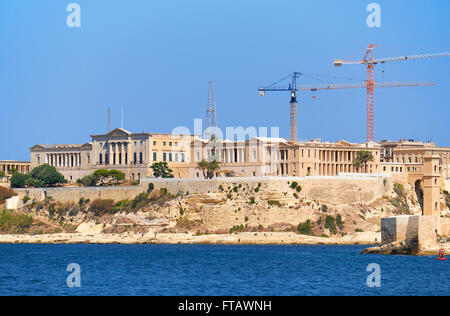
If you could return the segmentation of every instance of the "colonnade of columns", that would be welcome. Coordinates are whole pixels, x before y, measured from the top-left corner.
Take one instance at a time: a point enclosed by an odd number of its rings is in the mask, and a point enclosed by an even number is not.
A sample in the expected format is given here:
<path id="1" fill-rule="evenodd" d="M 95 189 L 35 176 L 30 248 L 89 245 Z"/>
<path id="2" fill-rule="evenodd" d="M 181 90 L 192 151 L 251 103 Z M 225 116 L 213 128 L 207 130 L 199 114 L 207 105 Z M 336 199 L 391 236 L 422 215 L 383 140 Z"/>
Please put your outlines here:
<path id="1" fill-rule="evenodd" d="M 16 172 L 25 174 L 30 173 L 31 169 L 30 164 L 21 163 L 7 162 L 0 162 L 0 171 L 1 171 L 7 175 L 11 174 L 12 171 L 16 171 Z"/>
<path id="2" fill-rule="evenodd" d="M 77 168 L 81 166 L 81 153 L 50 153 L 46 155 L 46 163 L 47 163 L 52 166 L 59 168 Z"/>
<path id="3" fill-rule="evenodd" d="M 140 163 L 141 157 L 142 152 L 142 160 L 145 161 L 144 152 L 146 151 L 141 151 L 136 153 L 136 161 L 134 161 L 134 157 L 130 157 L 129 148 L 130 147 L 128 142 L 108 142 L 106 150 L 101 151 L 97 154 L 99 155 L 98 160 L 99 165 L 126 165 L 136 163 Z"/>

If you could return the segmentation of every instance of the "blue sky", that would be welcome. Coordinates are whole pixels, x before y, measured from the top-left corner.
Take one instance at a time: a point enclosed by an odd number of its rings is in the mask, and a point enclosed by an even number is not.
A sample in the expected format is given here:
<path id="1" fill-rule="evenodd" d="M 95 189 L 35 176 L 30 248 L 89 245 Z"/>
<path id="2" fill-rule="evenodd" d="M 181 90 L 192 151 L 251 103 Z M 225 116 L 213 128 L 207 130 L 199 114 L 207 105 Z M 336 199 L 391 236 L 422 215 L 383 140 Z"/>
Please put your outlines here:
<path id="1" fill-rule="evenodd" d="M 107 106 L 112 108 L 112 127 L 119 127 L 121 107 L 125 106 L 125 128 L 134 132 L 170 132 L 177 126 L 193 127 L 193 118 L 205 118 L 208 80 L 215 80 L 218 123 L 220 127 L 234 126 L 279 127 L 281 136 L 289 137 L 289 93 L 273 93 L 259 98 L 257 88 L 271 83 L 294 71 L 363 80 L 366 76 L 365 66 L 353 65 L 335 68 L 332 63 L 335 58 L 360 59 L 367 44 L 378 44 L 374 56 L 383 57 L 444 51 L 450 47 L 450 2 L 445 0 L 427 1 L 375 1 L 381 5 L 381 28 L 368 28 L 366 6 L 373 1 L 299 0 L 192 1 L 106 0 L 77 0 L 81 8 L 81 28 L 69 28 L 66 24 L 66 6 L 73 1 L 55 0 L 28 1 L 2 0 L 0 4 L 0 101 L 1 111 L 0 138 L 0 159 L 29 159 L 29 147 L 37 143 L 83 143 L 91 140 L 89 135 L 105 132 L 107 123 Z M 391 63 L 377 66 L 375 72 L 376 81 L 435 81 L 435 87 L 392 88 L 378 89 L 375 94 L 375 136 L 376 140 L 407 138 L 433 141 L 440 145 L 450 146 L 449 127 L 450 110 L 448 97 L 450 56 L 437 59 Z M 299 139 L 319 138 L 332 141 L 343 139 L 356 142 L 365 141 L 366 93 L 364 89 L 299 94 Z M 305 77 L 299 84 L 321 83 Z M 328 82 L 355 82 L 350 80 L 332 79 Z"/>

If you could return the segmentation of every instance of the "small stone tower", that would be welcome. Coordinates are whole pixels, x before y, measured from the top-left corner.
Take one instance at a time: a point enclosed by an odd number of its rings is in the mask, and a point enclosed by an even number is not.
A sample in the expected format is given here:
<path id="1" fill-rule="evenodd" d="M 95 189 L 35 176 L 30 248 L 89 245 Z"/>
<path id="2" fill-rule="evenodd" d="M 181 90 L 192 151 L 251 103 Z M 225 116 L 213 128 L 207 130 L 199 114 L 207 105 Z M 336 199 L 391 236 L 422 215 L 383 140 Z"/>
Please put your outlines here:
<path id="1" fill-rule="evenodd" d="M 424 202 L 423 213 L 424 216 L 434 216 L 439 217 L 440 215 L 440 157 L 435 155 L 428 154 L 424 156 L 424 164 L 423 187 Z"/>

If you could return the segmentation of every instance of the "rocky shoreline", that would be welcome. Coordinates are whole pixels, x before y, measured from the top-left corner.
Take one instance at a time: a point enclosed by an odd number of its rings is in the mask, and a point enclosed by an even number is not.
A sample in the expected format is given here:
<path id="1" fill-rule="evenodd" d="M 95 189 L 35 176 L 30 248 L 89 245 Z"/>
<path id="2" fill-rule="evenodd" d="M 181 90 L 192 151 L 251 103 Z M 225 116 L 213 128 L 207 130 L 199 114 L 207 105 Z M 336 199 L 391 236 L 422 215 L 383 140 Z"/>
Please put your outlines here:
<path id="1" fill-rule="evenodd" d="M 380 240 L 380 233 L 367 232 L 363 233 L 359 233 L 338 238 L 329 238 L 301 235 L 291 232 L 242 232 L 244 233 L 226 234 L 212 234 L 198 235 L 186 233 L 163 233 L 135 234 L 131 233 L 119 234 L 83 233 L 71 233 L 39 235 L 0 235 L 0 243 L 18 243 L 41 244 L 79 244 L 83 243 L 98 244 L 245 244 L 266 245 L 270 244 L 279 245 L 293 245 L 297 244 L 308 245 L 370 245 L 375 244 L 375 240 Z"/>

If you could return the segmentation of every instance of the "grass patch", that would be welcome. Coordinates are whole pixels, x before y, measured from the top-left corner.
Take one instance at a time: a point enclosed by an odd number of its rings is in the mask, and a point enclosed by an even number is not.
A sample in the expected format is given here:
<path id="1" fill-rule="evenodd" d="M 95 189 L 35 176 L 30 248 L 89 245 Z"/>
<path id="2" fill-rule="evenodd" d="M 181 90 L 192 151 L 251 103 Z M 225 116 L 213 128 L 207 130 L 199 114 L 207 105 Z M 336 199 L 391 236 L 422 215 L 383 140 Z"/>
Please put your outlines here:
<path id="1" fill-rule="evenodd" d="M 4 210 L 0 213 L 0 230 L 5 233 L 22 233 L 26 231 L 26 229 L 30 228 L 33 222 L 33 217 L 22 213 L 14 213 L 10 211 Z"/>

